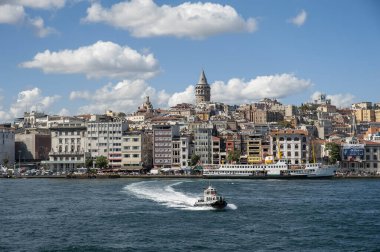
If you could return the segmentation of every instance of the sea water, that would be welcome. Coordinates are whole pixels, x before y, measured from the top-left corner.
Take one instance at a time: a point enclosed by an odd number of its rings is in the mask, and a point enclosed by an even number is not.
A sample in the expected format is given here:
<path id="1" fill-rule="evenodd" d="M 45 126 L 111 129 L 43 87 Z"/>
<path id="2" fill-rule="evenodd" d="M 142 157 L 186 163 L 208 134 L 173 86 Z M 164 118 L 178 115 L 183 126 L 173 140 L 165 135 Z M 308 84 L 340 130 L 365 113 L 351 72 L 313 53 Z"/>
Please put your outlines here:
<path id="1" fill-rule="evenodd" d="M 0 184 L 0 251 L 377 251 L 380 247 L 380 180 L 363 179 L 319 180 L 184 180 L 139 180 L 135 179 L 95 180 L 36 179 L 1 179 Z M 206 207 L 199 208 L 192 206 L 210 182 L 228 202 L 227 208 L 221 211 Z"/>

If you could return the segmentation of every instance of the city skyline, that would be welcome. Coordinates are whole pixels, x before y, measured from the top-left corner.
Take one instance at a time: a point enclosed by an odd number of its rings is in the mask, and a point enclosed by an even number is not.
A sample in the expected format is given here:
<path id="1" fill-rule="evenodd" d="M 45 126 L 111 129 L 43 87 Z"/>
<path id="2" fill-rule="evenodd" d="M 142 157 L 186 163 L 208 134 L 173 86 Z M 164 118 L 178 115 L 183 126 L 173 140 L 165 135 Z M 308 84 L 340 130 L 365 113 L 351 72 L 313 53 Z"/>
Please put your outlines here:
<path id="1" fill-rule="evenodd" d="M 20 1 L 0 1 L 1 56 L 0 93 L 0 120 L 4 122 L 22 116 L 24 111 L 37 110 L 52 114 L 71 115 L 81 113 L 102 113 L 107 109 L 124 112 L 133 112 L 142 103 L 145 96 L 149 95 L 155 107 L 167 107 L 183 102 L 195 102 L 194 92 L 200 72 L 204 70 L 211 88 L 211 100 L 231 104 L 254 102 L 266 97 L 277 99 L 284 103 L 298 105 L 303 102 L 310 101 L 320 92 L 325 93 L 335 106 L 347 106 L 353 102 L 367 101 L 378 102 L 376 94 L 380 91 L 379 77 L 380 16 L 376 12 L 380 7 L 376 1 L 320 1 L 316 2 L 302 1 L 277 2 L 273 1 L 204 1 L 200 2 L 136 0 L 130 1 L 92 1 L 66 0 Z"/>

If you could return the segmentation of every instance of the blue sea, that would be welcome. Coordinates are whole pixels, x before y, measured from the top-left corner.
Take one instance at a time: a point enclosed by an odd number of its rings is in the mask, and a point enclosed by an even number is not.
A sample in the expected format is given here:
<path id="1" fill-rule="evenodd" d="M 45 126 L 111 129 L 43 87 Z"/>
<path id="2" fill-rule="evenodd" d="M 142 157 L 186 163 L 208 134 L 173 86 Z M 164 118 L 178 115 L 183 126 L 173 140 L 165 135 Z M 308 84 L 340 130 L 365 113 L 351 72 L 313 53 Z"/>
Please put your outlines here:
<path id="1" fill-rule="evenodd" d="M 85 180 L 65 179 L 0 179 L 0 251 L 380 251 L 380 179 L 301 180 L 213 180 L 191 179 L 172 180 L 106 179 Z M 225 210 L 219 211 L 208 208 L 197 208 L 192 206 L 209 182 L 227 199 L 228 205 Z"/>

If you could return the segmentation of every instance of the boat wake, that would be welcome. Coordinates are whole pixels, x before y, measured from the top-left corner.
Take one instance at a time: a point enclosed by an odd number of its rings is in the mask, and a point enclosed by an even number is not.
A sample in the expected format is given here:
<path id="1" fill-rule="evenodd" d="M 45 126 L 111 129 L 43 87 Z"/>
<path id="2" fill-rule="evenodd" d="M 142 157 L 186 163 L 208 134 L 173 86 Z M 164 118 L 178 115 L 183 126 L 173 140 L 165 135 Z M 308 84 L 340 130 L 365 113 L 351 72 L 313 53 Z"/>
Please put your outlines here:
<path id="1" fill-rule="evenodd" d="M 171 208 L 175 208 L 185 210 L 201 211 L 208 210 L 214 210 L 214 208 L 206 206 L 204 207 L 195 207 L 194 205 L 198 198 L 198 195 L 185 194 L 181 192 L 175 190 L 173 187 L 184 182 L 179 182 L 168 184 L 164 184 L 160 181 L 143 181 L 130 184 L 124 187 L 124 190 L 131 193 L 135 196 L 142 199 L 148 199 Z M 232 204 L 228 204 L 227 208 L 234 210 L 238 208 Z"/>

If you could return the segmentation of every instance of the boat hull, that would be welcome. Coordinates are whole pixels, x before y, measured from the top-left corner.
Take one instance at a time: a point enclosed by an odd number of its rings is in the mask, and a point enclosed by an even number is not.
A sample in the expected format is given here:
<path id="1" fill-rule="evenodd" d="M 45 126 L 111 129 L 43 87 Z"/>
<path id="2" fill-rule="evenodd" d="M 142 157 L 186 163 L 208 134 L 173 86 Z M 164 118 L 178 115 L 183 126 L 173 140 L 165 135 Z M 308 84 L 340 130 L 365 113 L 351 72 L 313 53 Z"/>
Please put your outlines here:
<path id="1" fill-rule="evenodd" d="M 217 209 L 222 209 L 226 207 L 227 205 L 227 203 L 224 199 L 223 201 L 207 202 L 197 202 L 193 205 L 196 207 L 211 207 Z"/>

